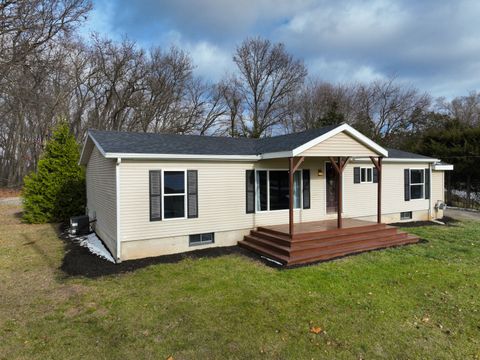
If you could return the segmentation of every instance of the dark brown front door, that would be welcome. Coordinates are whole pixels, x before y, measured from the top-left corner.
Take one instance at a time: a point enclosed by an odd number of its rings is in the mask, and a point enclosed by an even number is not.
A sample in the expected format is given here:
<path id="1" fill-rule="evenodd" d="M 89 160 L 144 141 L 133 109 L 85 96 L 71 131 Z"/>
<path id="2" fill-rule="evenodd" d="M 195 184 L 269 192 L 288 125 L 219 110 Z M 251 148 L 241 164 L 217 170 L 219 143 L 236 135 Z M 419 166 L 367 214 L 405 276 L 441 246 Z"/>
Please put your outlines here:
<path id="1" fill-rule="evenodd" d="M 338 205 L 337 196 L 337 187 L 336 174 L 335 170 L 330 162 L 326 162 L 326 169 L 325 173 L 326 179 L 326 209 L 327 213 L 337 213 L 337 203 Z"/>

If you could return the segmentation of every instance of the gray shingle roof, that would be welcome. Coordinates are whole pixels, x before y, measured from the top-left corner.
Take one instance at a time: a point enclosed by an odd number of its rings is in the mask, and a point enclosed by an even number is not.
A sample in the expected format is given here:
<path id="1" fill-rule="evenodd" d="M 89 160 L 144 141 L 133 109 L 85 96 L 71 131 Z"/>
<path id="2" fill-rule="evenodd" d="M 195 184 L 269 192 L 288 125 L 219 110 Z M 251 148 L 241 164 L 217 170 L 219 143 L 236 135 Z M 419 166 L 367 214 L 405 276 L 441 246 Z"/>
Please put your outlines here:
<path id="1" fill-rule="evenodd" d="M 406 159 L 431 159 L 431 157 L 413 153 L 400 150 L 391 148 L 385 148 L 388 152 L 389 158 Z"/>
<path id="2" fill-rule="evenodd" d="M 286 151 L 292 150 L 311 140 L 328 132 L 337 126 L 330 126 L 322 128 L 286 135 L 258 139 L 189 135 L 142 133 L 88 130 L 90 134 L 99 144 L 105 152 L 112 153 L 151 154 L 184 154 L 207 155 L 256 155 L 264 153 Z"/>
<path id="3" fill-rule="evenodd" d="M 108 131 L 89 130 L 89 134 L 102 148 L 105 153 L 154 154 L 212 155 L 256 155 L 275 152 L 290 151 L 334 129 L 340 125 L 335 125 L 291 134 L 258 139 L 191 135 L 144 133 Z M 387 148 L 390 158 L 411 159 L 429 159 L 428 157 L 399 150 Z"/>

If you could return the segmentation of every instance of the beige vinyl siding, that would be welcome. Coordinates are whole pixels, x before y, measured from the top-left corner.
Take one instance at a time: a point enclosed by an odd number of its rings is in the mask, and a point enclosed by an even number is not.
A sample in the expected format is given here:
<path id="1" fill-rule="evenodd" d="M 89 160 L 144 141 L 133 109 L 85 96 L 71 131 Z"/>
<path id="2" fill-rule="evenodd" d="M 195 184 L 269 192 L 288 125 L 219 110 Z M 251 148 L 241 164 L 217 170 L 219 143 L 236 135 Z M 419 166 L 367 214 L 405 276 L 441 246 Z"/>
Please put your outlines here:
<path id="1" fill-rule="evenodd" d="M 181 236 L 191 234 L 249 229 L 259 226 L 266 225 L 280 224 L 288 222 L 288 210 L 284 210 L 246 214 L 246 207 L 245 193 L 246 189 L 245 176 L 246 170 L 257 168 L 288 169 L 288 159 L 282 161 L 274 160 L 261 161 L 257 163 L 250 162 L 180 161 L 146 161 L 124 160 L 121 165 L 120 177 L 121 181 L 121 241 L 142 240 L 165 237 Z M 167 219 L 160 221 L 149 221 L 149 170 L 189 170 L 198 170 L 198 191 L 199 217 L 192 219 Z M 295 221 L 315 221 L 323 216 L 325 207 L 323 177 L 318 177 L 316 169 L 322 167 L 323 162 L 313 158 L 304 164 L 313 167 L 311 174 L 311 209 L 305 209 L 295 210 Z"/>
<path id="2" fill-rule="evenodd" d="M 93 224 L 95 231 L 108 247 L 111 253 L 116 256 L 116 167 L 116 163 L 114 159 L 105 159 L 95 146 L 90 156 L 86 169 L 87 197 L 87 206 L 89 218 L 97 220 Z"/>
<path id="3" fill-rule="evenodd" d="M 442 209 L 435 209 L 435 204 L 440 201 L 443 202 L 446 200 L 444 199 L 445 193 L 445 171 L 432 171 L 432 202 L 433 212 L 436 218 L 442 218 L 444 214 Z"/>
<path id="4" fill-rule="evenodd" d="M 441 201 L 444 202 L 444 196 L 445 186 L 444 182 L 445 172 L 443 171 L 432 171 L 432 200 L 434 205 L 437 201 Z"/>
<path id="5" fill-rule="evenodd" d="M 379 155 L 347 134 L 341 132 L 301 153 L 299 156 L 377 156 Z"/>
<path id="6" fill-rule="evenodd" d="M 382 190 L 382 213 L 385 214 L 424 210 L 428 212 L 429 206 L 429 199 L 418 199 L 407 201 L 404 200 L 404 169 L 428 169 L 428 163 L 392 163 L 384 162 L 383 167 Z M 368 167 L 374 165 L 367 162 L 361 163 L 357 162 L 348 164 L 344 171 L 344 217 L 360 217 L 376 215 L 377 211 L 377 183 L 366 183 L 354 184 L 353 179 L 353 168 L 357 166 L 360 167 Z M 432 177 L 432 183 L 438 180 Z"/>

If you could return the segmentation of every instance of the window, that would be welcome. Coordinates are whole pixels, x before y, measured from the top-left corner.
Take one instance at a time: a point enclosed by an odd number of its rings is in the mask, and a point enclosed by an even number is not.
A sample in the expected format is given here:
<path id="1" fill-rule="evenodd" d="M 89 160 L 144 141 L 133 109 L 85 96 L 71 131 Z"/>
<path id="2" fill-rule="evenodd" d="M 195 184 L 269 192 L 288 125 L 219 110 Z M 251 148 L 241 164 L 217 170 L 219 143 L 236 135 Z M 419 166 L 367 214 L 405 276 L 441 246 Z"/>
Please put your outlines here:
<path id="1" fill-rule="evenodd" d="M 423 199 L 424 197 L 424 169 L 410 169 L 410 199 Z"/>
<path id="2" fill-rule="evenodd" d="M 372 183 L 373 181 L 373 169 L 372 167 L 368 167 L 366 168 L 361 168 L 360 177 L 360 182 L 363 183 Z"/>
<path id="3" fill-rule="evenodd" d="M 407 211 L 409 212 L 401 212 L 400 215 L 400 220 L 408 220 L 412 219 L 412 211 Z"/>
<path id="4" fill-rule="evenodd" d="M 282 210 L 289 208 L 289 178 L 288 171 L 282 170 L 258 170 L 256 173 L 256 207 L 257 211 Z M 294 175 L 294 208 L 301 208 L 302 180 L 302 175 L 301 171 L 296 171 Z"/>
<path id="5" fill-rule="evenodd" d="M 190 235 L 189 238 L 189 244 L 190 246 L 199 245 L 209 244 L 214 243 L 214 233 L 203 233 L 205 234 L 200 234 Z"/>
<path id="6" fill-rule="evenodd" d="M 164 219 L 181 218 L 185 218 L 185 204 L 186 200 L 185 191 L 185 171 L 163 171 L 163 203 Z"/>

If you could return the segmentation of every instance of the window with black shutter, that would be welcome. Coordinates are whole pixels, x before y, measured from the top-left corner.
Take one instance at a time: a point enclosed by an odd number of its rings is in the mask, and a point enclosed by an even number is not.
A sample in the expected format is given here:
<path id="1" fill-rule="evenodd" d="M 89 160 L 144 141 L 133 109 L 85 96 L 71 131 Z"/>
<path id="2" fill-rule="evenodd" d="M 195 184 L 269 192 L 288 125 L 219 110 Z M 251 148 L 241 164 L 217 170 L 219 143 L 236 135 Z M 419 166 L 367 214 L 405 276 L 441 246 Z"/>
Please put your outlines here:
<path id="1" fill-rule="evenodd" d="M 188 218 L 197 218 L 198 216 L 198 170 L 188 170 L 187 173 L 187 203 Z"/>
<path id="2" fill-rule="evenodd" d="M 409 201 L 410 199 L 410 169 L 404 169 L 404 199 L 405 201 Z"/>
<path id="3" fill-rule="evenodd" d="M 303 169 L 302 175 L 303 187 L 303 209 L 310 209 L 310 170 L 308 169 Z"/>
<path id="4" fill-rule="evenodd" d="M 360 167 L 354 167 L 354 183 L 356 184 L 360 183 L 361 179 L 360 172 L 361 172 Z"/>
<path id="5" fill-rule="evenodd" d="M 424 170 L 425 172 L 425 199 L 430 199 L 430 171 L 428 168 Z"/>
<path id="6" fill-rule="evenodd" d="M 149 190 L 150 198 L 150 221 L 157 221 L 162 219 L 162 209 L 161 205 L 162 201 L 162 193 L 161 188 L 162 190 L 161 179 L 161 170 L 153 170 L 149 172 L 149 182 L 150 192 Z"/>
<path id="7" fill-rule="evenodd" d="M 246 170 L 246 213 L 255 213 L 255 171 L 253 170 Z"/>

